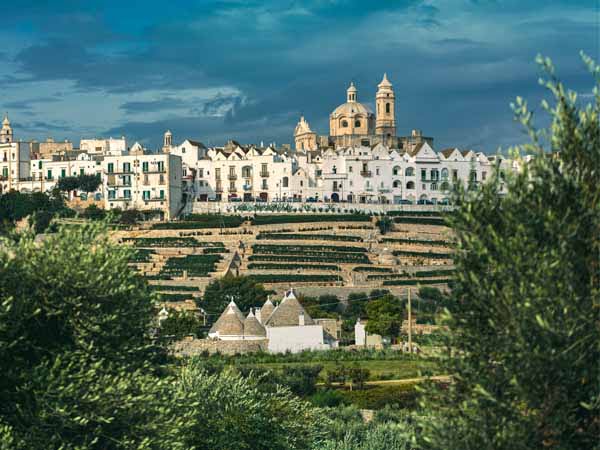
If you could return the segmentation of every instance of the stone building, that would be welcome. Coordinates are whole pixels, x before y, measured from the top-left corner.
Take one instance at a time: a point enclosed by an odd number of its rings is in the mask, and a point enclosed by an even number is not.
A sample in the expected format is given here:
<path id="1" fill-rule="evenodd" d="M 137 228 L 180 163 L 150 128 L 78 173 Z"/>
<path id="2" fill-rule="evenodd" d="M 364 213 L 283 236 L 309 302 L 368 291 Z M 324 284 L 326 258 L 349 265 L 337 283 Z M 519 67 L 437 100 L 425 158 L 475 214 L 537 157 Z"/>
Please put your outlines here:
<path id="1" fill-rule="evenodd" d="M 275 307 L 269 298 L 260 309 L 251 310 L 245 318 L 233 300 L 228 306 L 211 328 L 208 335 L 210 339 L 227 342 L 232 341 L 255 341 L 266 340 L 266 347 L 268 351 L 274 353 L 289 352 L 299 352 L 305 350 L 324 350 L 338 347 L 338 339 L 327 331 L 324 326 L 311 318 L 298 301 L 293 290 L 289 290 L 285 295 L 281 302 Z M 327 323 L 328 328 L 333 326 Z"/>

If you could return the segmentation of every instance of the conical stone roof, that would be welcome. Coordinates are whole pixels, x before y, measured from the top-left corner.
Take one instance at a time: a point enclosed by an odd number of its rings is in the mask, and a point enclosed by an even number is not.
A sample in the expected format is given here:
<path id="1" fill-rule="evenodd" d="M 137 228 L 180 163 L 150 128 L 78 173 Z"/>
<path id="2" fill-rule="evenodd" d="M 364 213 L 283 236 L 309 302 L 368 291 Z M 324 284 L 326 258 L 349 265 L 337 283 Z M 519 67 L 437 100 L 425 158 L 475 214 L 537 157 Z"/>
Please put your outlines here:
<path id="1" fill-rule="evenodd" d="M 267 300 L 261 308 L 260 311 L 260 315 L 262 324 L 265 324 L 275 309 L 274 305 L 273 304 L 270 299 L 269 297 Z"/>
<path id="2" fill-rule="evenodd" d="M 224 314 L 220 319 L 215 331 L 220 336 L 242 336 L 244 332 L 244 327 L 243 323 L 240 319 L 235 311 L 232 306 L 228 306 L 228 307 Z"/>
<path id="3" fill-rule="evenodd" d="M 244 329 L 244 337 L 253 337 L 258 336 L 262 337 L 266 336 L 266 330 L 259 322 L 256 318 L 252 311 L 251 311 L 246 318 L 243 325 Z"/>
<path id="4" fill-rule="evenodd" d="M 297 299 L 292 291 L 290 291 L 274 311 L 264 325 L 269 327 L 292 326 L 299 326 L 299 316 L 303 314 L 304 316 L 304 325 L 315 325 L 313 320 L 304 309 Z"/>
<path id="5" fill-rule="evenodd" d="M 221 321 L 227 316 L 230 309 L 233 311 L 241 323 L 243 323 L 245 319 L 244 315 L 234 301 L 231 301 L 225 309 L 221 315 L 213 325 L 209 331 L 209 335 L 210 334 L 216 333 L 219 328 Z"/>

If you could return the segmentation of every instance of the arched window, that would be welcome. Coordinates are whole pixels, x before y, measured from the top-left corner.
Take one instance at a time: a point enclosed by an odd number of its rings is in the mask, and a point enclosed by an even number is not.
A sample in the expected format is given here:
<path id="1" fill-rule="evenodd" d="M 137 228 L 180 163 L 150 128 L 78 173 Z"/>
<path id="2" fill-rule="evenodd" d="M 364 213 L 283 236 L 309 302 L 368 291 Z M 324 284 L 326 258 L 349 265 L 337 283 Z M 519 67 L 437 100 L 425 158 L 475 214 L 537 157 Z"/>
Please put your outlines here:
<path id="1" fill-rule="evenodd" d="M 448 178 L 448 170 L 447 168 L 443 168 L 441 172 L 441 176 L 442 180 L 447 180 Z"/>
<path id="2" fill-rule="evenodd" d="M 355 128 L 360 128 L 361 124 L 360 120 L 356 120 L 354 124 Z"/>
<path id="3" fill-rule="evenodd" d="M 341 127 L 346 128 L 348 127 L 348 122 L 346 120 L 342 120 L 341 123 Z"/>
<path id="4" fill-rule="evenodd" d="M 415 189 L 415 183 L 412 181 L 408 181 L 406 185 L 406 189 Z"/>
<path id="5" fill-rule="evenodd" d="M 398 180 L 394 180 L 393 183 L 393 187 L 396 188 L 400 188 L 401 186 L 401 182 Z"/>
<path id="6" fill-rule="evenodd" d="M 414 168 L 410 167 L 407 167 L 405 171 L 405 176 L 414 176 Z"/>
<path id="7" fill-rule="evenodd" d="M 393 175 L 396 176 L 400 174 L 401 172 L 401 170 L 399 166 L 395 166 L 394 168 L 393 166 Z"/>
<path id="8" fill-rule="evenodd" d="M 447 181 L 444 181 L 442 182 L 440 187 L 442 191 L 447 191 L 449 189 L 449 185 Z"/>
<path id="9" fill-rule="evenodd" d="M 389 102 L 387 103 L 386 104 L 386 113 L 388 113 L 389 115 L 391 107 L 391 106 Z"/>

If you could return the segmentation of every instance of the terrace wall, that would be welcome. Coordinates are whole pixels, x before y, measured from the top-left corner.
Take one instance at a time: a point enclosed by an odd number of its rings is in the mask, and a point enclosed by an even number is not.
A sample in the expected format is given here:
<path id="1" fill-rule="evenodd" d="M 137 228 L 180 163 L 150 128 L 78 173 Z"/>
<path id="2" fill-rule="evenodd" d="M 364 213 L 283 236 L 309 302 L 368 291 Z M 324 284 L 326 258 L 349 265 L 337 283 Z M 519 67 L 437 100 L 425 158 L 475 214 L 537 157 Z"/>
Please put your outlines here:
<path id="1" fill-rule="evenodd" d="M 211 354 L 219 352 L 220 353 L 229 355 L 247 353 L 267 351 L 268 343 L 268 339 L 260 340 L 252 340 L 230 341 L 207 339 L 186 338 L 173 344 L 171 349 L 173 354 L 177 356 L 195 356 L 207 351 Z"/>

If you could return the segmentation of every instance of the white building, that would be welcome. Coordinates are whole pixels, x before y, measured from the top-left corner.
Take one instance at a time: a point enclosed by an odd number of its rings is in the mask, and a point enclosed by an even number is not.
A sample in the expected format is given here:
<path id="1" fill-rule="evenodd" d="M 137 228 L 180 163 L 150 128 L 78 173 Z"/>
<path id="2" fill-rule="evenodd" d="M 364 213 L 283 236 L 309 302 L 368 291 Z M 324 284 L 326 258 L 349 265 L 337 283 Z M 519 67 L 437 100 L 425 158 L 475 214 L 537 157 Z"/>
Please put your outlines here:
<path id="1" fill-rule="evenodd" d="M 279 305 L 274 306 L 269 299 L 259 310 L 250 311 L 246 318 L 233 301 L 228 306 L 211 328 L 208 335 L 212 339 L 227 341 L 262 340 L 267 339 L 267 350 L 272 353 L 280 353 L 289 351 L 294 353 L 306 350 L 324 350 L 338 347 L 338 340 L 329 334 L 322 325 L 315 322 L 308 314 L 300 304 L 292 290 L 287 292 Z"/>
<path id="2" fill-rule="evenodd" d="M 0 132 L 0 194 L 12 190 L 19 190 L 19 184 L 21 180 L 28 180 L 30 177 L 30 166 L 31 144 L 27 142 L 15 142 L 11 125 L 7 115 L 5 115 Z"/>
<path id="3" fill-rule="evenodd" d="M 179 212 L 182 206 L 182 181 L 181 160 L 179 156 L 167 154 L 134 154 L 136 155 L 106 156 L 102 163 L 102 174 L 105 197 L 105 209 L 119 208 L 123 210 L 130 209 L 137 209 L 143 211 L 160 210 L 166 220 L 175 217 Z"/>
<path id="4" fill-rule="evenodd" d="M 107 139 L 84 139 L 80 140 L 80 150 L 90 154 L 113 156 L 118 156 L 126 154 L 128 151 L 126 137 L 116 138 L 111 137 Z"/>

